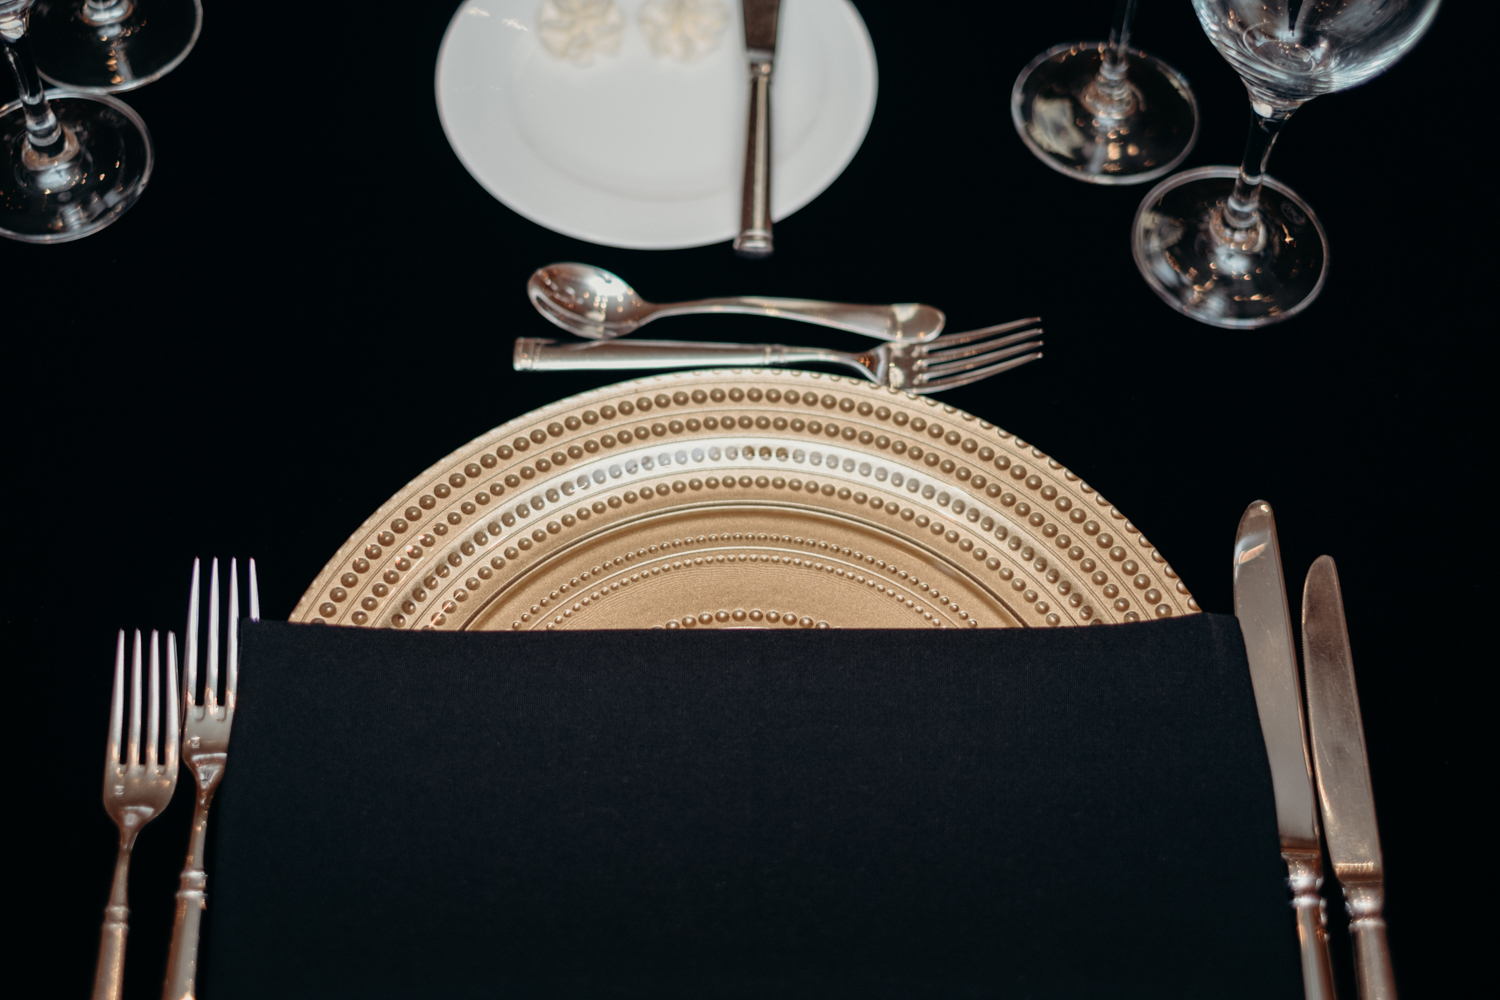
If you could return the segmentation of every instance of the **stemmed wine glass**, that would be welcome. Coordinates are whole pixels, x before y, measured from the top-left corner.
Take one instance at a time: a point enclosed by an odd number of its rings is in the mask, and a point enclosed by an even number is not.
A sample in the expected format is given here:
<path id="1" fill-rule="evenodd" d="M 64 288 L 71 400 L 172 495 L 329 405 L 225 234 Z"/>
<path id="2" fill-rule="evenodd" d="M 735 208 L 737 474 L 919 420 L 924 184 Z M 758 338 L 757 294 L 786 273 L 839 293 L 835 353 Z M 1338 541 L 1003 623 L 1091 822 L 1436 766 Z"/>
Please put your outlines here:
<path id="1" fill-rule="evenodd" d="M 1271 149 L 1283 125 L 1298 108 L 1316 96 L 1357 87 L 1390 67 L 1420 39 L 1436 15 L 1440 0 L 1193 0 L 1194 8 L 1211 41 L 1242 78 L 1249 93 L 1253 122 L 1241 167 L 1203 167 L 1168 178 L 1148 194 L 1136 213 L 1133 235 L 1134 259 L 1149 284 L 1170 306 L 1198 321 L 1225 328 L 1253 328 L 1284 320 L 1305 308 L 1321 292 L 1329 263 L 1326 236 L 1312 209 L 1293 191 L 1264 174 Z"/>
<path id="2" fill-rule="evenodd" d="M 183 61 L 198 39 L 202 22 L 201 0 L 37 0 L 31 16 L 31 34 L 42 77 L 60 88 L 83 93 L 116 93 L 137 88 L 162 77 Z"/>
<path id="3" fill-rule="evenodd" d="M 1168 173 L 1189 153 L 1196 139 L 1199 121 L 1195 98 L 1185 78 L 1172 67 L 1128 44 L 1137 0 L 1117 0 L 1115 18 L 1108 41 L 1069 43 L 1053 47 L 1035 58 L 1018 76 L 1011 95 L 1012 120 L 1022 139 L 1039 159 L 1061 173 L 1093 184 L 1141 183 Z"/>
<path id="4" fill-rule="evenodd" d="M 108 95 L 90 96 L 43 90 L 30 49 L 26 25 L 32 0 L 0 0 L 0 49 L 15 78 L 20 99 L 0 108 L 0 236 L 35 243 L 65 242 L 89 235 L 112 223 L 138 199 L 150 177 L 153 157 L 151 142 L 143 122 L 128 106 Z"/>

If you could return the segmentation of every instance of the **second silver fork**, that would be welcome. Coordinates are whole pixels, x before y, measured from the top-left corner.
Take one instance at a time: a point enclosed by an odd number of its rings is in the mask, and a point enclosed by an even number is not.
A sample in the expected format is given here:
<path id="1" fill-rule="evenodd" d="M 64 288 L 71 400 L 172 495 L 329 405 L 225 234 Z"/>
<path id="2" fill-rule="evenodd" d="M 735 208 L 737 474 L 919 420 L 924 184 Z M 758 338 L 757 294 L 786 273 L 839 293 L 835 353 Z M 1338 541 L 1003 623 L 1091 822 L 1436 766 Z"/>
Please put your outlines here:
<path id="1" fill-rule="evenodd" d="M 1041 358 L 1040 319 L 1034 317 L 972 331 L 942 335 L 928 343 L 906 344 L 883 343 L 870 350 L 857 353 L 788 345 L 638 340 L 613 340 L 568 344 L 540 338 L 517 338 L 512 365 L 516 371 L 677 369 L 707 367 L 775 367 L 819 363 L 843 366 L 878 384 L 918 394 L 930 394 L 975 382 Z"/>
<path id="2" fill-rule="evenodd" d="M 181 756 L 195 778 L 197 796 L 190 842 L 179 888 L 163 996 L 165 1000 L 190 1000 L 195 994 L 196 969 L 202 913 L 206 906 L 206 872 L 203 868 L 209 807 L 225 771 L 229 739 L 237 700 L 239 599 L 236 560 L 231 559 L 223 705 L 218 702 L 219 668 L 219 583 L 217 558 L 211 563 L 206 671 L 202 705 L 195 704 L 199 618 L 200 562 L 194 559 L 185 647 L 185 707 Z M 249 560 L 249 597 L 251 621 L 260 619 L 255 561 Z"/>

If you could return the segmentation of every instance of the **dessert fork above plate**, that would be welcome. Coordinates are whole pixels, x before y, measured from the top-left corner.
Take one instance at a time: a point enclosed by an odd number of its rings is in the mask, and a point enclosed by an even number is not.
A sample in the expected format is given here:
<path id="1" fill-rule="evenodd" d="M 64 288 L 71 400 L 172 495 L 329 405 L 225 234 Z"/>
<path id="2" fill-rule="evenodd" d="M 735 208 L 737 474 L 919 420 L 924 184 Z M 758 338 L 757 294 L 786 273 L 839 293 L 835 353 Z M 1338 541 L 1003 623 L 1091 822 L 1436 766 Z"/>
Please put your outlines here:
<path id="1" fill-rule="evenodd" d="M 512 364 L 516 371 L 671 369 L 706 367 L 779 367 L 817 363 L 841 365 L 880 385 L 919 394 L 930 394 L 978 381 L 1041 358 L 1040 319 L 1035 317 L 966 332 L 942 335 L 926 343 L 908 344 L 883 343 L 870 350 L 856 353 L 820 348 L 767 344 L 634 340 L 611 340 L 567 345 L 543 338 L 517 338 Z"/>

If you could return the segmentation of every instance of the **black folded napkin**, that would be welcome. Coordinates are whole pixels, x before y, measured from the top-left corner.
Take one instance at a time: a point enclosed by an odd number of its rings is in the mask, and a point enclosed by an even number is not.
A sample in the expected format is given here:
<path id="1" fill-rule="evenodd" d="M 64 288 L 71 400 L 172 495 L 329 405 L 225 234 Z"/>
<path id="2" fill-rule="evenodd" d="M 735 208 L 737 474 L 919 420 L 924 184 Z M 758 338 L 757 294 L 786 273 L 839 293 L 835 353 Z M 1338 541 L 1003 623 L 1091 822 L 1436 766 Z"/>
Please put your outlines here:
<path id="1" fill-rule="evenodd" d="M 1207 614 L 1159 623 L 1036 631 L 759 631 L 431 634 L 262 623 L 243 626 L 240 694 L 229 771 L 215 811 L 202 996 L 237 997 L 1300 997 L 1300 974 L 1265 754 L 1236 620 Z"/>

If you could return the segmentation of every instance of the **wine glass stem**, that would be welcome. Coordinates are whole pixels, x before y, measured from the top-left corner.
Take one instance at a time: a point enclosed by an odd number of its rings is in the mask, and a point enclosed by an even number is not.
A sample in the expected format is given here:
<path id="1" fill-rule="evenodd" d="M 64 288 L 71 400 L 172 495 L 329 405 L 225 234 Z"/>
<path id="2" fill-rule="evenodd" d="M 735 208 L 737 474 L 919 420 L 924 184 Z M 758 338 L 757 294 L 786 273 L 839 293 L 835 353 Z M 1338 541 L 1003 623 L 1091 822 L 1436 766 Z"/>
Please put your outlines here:
<path id="1" fill-rule="evenodd" d="M 1098 118 L 1107 120 L 1124 118 L 1135 110 L 1135 101 L 1127 80 L 1130 30 L 1138 0 L 1117 0 L 1115 16 L 1108 42 L 1103 52 L 1099 71 L 1080 97 L 1080 103 Z"/>
<path id="2" fill-rule="evenodd" d="M 1225 203 L 1222 220 L 1226 238 L 1235 243 L 1256 244 L 1261 224 L 1258 212 L 1259 199 L 1267 163 L 1277 137 L 1292 112 L 1273 110 L 1270 115 L 1262 114 L 1259 108 L 1252 108 L 1253 119 L 1243 159 L 1233 190 Z"/>
<path id="3" fill-rule="evenodd" d="M 63 130 L 48 104 L 32 53 L 29 38 L 26 31 L 29 11 L 22 10 L 14 13 L 0 14 L 0 43 L 18 89 L 27 127 L 27 140 L 36 151 L 43 155 L 51 155 L 60 150 L 64 139 Z"/>

